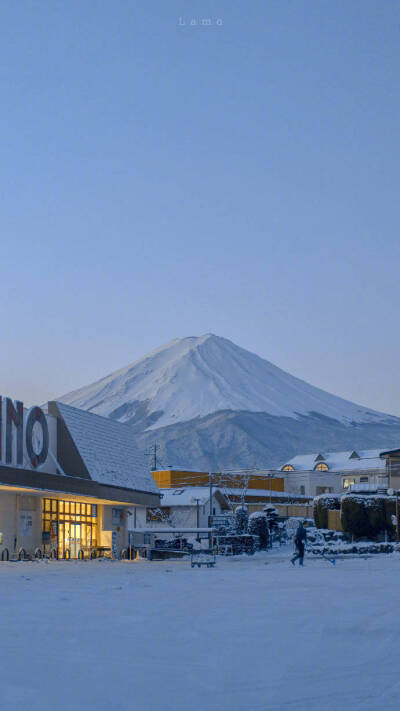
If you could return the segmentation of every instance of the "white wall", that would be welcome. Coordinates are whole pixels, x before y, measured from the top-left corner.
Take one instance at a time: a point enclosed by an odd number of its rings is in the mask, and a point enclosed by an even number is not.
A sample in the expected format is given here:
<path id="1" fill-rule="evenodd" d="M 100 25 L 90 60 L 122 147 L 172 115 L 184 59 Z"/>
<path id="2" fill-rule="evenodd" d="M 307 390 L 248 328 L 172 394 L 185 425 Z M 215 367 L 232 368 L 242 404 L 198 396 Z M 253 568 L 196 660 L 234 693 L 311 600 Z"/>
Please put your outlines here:
<path id="1" fill-rule="evenodd" d="M 9 550 L 10 557 L 22 547 L 28 552 L 34 552 L 36 547 L 41 546 L 42 516 L 42 499 L 38 496 L 27 496 L 6 491 L 0 490 L 0 531 L 3 535 L 3 541 L 0 547 L 0 552 L 6 548 Z"/>
<path id="2" fill-rule="evenodd" d="M 332 493 L 340 493 L 342 490 L 341 479 L 341 475 L 333 472 L 307 471 L 304 472 L 298 471 L 287 472 L 287 492 L 295 494 L 300 494 L 302 485 L 304 488 L 304 494 L 311 497 L 317 495 L 317 487 L 327 487 L 332 488 Z"/>

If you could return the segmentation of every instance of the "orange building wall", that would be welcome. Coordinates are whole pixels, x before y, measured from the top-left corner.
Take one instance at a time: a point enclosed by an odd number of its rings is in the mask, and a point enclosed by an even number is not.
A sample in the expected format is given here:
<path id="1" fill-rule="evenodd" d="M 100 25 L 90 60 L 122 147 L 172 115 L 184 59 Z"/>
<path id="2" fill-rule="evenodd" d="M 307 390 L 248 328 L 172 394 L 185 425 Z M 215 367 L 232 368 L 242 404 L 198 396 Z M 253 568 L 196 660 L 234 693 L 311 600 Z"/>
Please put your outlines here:
<path id="1" fill-rule="evenodd" d="M 160 470 L 158 471 L 153 471 L 152 474 L 159 488 L 176 488 L 188 486 L 205 486 L 209 484 L 209 472 L 196 472 L 172 470 Z M 264 476 L 260 476 L 250 475 L 248 483 L 248 489 L 258 489 L 284 492 L 284 478 L 279 477 L 275 478 Z M 227 486 L 229 488 L 243 488 L 243 477 L 238 476 L 236 480 L 234 476 L 229 477 L 229 481 L 226 475 L 221 475 L 217 473 L 213 475 L 213 485 Z"/>

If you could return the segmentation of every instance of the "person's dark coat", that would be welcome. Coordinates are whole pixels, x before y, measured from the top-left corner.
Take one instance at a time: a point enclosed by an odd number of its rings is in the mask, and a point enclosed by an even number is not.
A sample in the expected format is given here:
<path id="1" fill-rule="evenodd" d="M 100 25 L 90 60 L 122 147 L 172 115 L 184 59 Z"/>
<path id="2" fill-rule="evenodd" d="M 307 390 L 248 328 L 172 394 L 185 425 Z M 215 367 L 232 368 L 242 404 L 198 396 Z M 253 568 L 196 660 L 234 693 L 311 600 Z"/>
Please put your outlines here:
<path id="1" fill-rule="evenodd" d="M 307 537 L 307 533 L 302 523 L 300 523 L 297 529 L 294 539 L 295 543 L 298 541 L 304 544 L 306 543 Z"/>

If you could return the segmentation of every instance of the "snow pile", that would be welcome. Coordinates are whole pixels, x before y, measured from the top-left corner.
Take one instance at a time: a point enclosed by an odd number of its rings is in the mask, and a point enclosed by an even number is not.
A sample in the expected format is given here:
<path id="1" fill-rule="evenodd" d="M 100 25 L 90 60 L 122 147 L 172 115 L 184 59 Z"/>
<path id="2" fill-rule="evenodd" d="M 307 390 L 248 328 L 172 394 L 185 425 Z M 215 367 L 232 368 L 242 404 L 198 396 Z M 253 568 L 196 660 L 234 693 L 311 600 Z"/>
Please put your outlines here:
<path id="1" fill-rule="evenodd" d="M 93 384 L 59 398 L 62 402 L 122 421 L 131 421 L 145 410 L 151 421 L 148 428 L 156 428 L 190 420 L 221 411 L 237 411 L 260 412 L 293 418 L 312 413 L 317 413 L 344 423 L 362 422 L 377 423 L 397 419 L 352 403 L 321 390 L 289 374 L 267 361 L 237 346 L 228 340 L 211 334 L 201 336 L 177 339 L 151 353 L 147 356 Z"/>

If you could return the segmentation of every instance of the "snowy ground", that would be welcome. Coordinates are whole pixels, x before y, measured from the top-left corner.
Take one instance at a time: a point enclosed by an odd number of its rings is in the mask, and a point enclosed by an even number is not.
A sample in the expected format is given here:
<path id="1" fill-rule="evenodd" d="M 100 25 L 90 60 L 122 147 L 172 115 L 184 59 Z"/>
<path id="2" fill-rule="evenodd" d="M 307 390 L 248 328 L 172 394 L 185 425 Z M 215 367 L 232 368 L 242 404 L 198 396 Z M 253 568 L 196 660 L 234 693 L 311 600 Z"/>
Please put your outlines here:
<path id="1" fill-rule="evenodd" d="M 308 560 L 304 569 L 292 567 L 282 552 L 245 558 L 218 560 L 216 569 L 191 569 L 187 562 L 102 562 L 0 563 L 1 636 L 0 653 L 0 709 L 117 711 L 277 711 L 282 709 L 307 711 L 400 709 L 400 679 L 398 674 L 400 555 L 338 561 L 335 568 L 323 560 Z"/>

